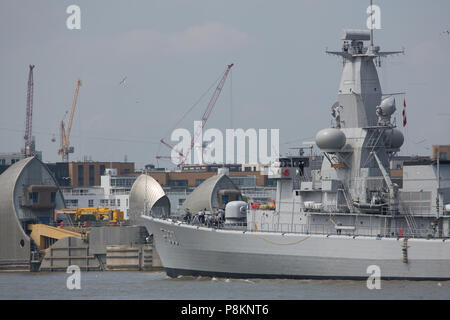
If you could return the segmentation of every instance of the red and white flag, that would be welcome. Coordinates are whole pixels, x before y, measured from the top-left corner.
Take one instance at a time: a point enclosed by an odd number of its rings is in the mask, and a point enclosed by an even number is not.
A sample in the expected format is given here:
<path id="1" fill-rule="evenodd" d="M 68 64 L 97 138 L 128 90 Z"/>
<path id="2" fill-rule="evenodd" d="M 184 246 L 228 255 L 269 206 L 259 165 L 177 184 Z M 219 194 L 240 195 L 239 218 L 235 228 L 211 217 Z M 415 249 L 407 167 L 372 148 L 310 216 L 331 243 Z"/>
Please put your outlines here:
<path id="1" fill-rule="evenodd" d="M 406 99 L 404 99 L 403 106 L 404 106 L 403 113 L 403 127 L 405 127 L 407 123 L 406 110 Z"/>

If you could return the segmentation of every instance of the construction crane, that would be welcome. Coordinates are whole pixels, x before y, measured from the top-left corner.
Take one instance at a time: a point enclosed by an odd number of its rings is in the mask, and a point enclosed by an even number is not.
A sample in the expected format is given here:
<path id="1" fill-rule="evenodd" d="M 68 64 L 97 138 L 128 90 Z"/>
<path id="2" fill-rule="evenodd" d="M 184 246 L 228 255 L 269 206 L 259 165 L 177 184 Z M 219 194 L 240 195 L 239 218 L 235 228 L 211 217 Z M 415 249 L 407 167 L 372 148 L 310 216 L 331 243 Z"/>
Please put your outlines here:
<path id="1" fill-rule="evenodd" d="M 26 115 L 25 126 L 25 136 L 24 134 L 25 146 L 22 152 L 26 157 L 34 156 L 35 152 L 35 143 L 32 136 L 32 123 L 33 101 L 33 93 L 34 89 L 33 74 L 34 65 L 29 65 L 29 71 L 27 89 Z"/>
<path id="2" fill-rule="evenodd" d="M 73 119 L 79 91 L 81 85 L 81 81 L 79 78 L 76 83 L 76 86 L 73 101 L 67 128 L 65 128 L 64 121 L 65 120 L 61 120 L 60 133 L 61 144 L 58 152 L 62 157 L 62 162 L 69 162 L 69 153 L 74 153 L 74 147 L 70 146 L 70 136 Z"/>
<path id="3" fill-rule="evenodd" d="M 190 155 L 190 154 L 210 115 L 218 99 L 226 80 L 229 73 L 234 64 L 229 64 L 227 68 L 217 86 L 210 100 L 206 109 L 203 114 L 201 121 L 201 126 L 198 127 L 191 140 L 191 143 L 188 149 L 184 154 L 177 150 L 172 146 L 166 142 L 162 139 L 159 141 L 163 144 L 173 150 L 179 155 L 178 158 L 179 160 L 178 167 L 182 167 L 185 163 Z M 156 159 L 165 158 L 164 156 L 157 156 Z"/>

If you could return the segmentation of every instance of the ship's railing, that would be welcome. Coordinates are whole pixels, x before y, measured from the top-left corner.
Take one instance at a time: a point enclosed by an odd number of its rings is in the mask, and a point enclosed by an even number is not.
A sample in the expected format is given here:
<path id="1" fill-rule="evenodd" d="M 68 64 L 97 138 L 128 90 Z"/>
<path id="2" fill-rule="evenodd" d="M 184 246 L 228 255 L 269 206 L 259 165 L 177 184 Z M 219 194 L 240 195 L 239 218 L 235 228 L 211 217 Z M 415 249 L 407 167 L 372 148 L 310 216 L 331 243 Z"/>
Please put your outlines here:
<path id="1" fill-rule="evenodd" d="M 439 234 L 431 229 L 416 229 L 393 227 L 382 227 L 373 225 L 365 226 L 335 226 L 331 224 L 314 224 L 270 223 L 253 223 L 252 221 L 229 224 L 222 222 L 211 222 L 205 221 L 205 223 L 193 222 L 188 223 L 184 221 L 182 216 L 171 216 L 170 219 L 193 225 L 197 225 L 216 229 L 239 230 L 245 230 L 253 232 L 262 232 L 285 233 L 321 235 L 361 236 L 392 238 L 401 238 L 405 237 L 412 238 L 425 238 L 429 239 L 436 238 L 449 238 Z"/>
<path id="2" fill-rule="evenodd" d="M 366 226 L 360 226 L 356 227 L 352 226 L 335 226 L 328 224 L 301 224 L 279 223 L 268 223 L 256 224 L 248 223 L 246 228 L 250 231 L 272 232 L 283 233 L 296 233 L 307 234 L 330 235 L 363 236 L 382 237 L 397 237 L 420 238 L 443 238 L 443 237 L 429 229 L 415 229 L 392 227 Z"/>

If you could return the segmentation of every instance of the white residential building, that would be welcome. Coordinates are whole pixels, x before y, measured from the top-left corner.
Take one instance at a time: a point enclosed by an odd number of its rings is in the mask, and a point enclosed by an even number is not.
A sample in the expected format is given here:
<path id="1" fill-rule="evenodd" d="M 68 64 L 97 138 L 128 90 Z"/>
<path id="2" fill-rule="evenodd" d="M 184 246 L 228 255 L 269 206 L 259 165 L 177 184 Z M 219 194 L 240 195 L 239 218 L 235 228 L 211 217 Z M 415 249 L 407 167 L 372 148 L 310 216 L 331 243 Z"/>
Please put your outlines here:
<path id="1" fill-rule="evenodd" d="M 68 187 L 62 188 L 67 208 L 107 207 L 114 209 L 118 209 L 124 212 L 125 220 L 128 216 L 129 202 L 129 193 L 133 184 L 137 177 L 133 176 L 117 176 L 117 169 L 105 169 L 105 176 L 101 176 L 101 186 L 87 187 Z"/>
<path id="2" fill-rule="evenodd" d="M 101 176 L 101 185 L 90 187 L 62 187 L 67 209 L 69 208 L 108 207 L 112 209 L 118 209 L 124 212 L 124 218 L 128 220 L 129 200 L 129 194 L 133 184 L 138 176 L 117 176 L 117 169 L 105 169 L 105 175 Z M 275 199 L 275 188 L 265 187 L 256 187 L 256 179 L 254 175 L 247 177 L 232 177 L 233 182 L 241 189 L 243 195 L 247 196 L 250 200 L 262 200 L 268 201 Z M 195 188 L 179 188 L 163 187 L 170 202 L 172 214 L 176 213 L 190 193 Z"/>

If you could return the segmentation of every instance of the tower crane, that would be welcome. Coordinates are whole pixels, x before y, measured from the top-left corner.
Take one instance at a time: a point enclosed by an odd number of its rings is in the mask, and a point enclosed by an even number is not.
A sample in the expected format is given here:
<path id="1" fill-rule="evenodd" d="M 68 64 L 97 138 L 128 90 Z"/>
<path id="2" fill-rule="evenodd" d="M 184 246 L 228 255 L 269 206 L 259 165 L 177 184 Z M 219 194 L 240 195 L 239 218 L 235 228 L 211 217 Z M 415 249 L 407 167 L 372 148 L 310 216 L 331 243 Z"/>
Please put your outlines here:
<path id="1" fill-rule="evenodd" d="M 194 147 L 195 143 L 199 137 L 199 136 L 207 121 L 218 99 L 226 80 L 229 73 L 234 64 L 229 64 L 227 68 L 217 86 L 209 102 L 207 107 L 202 116 L 201 125 L 198 129 L 194 134 L 191 140 L 190 146 L 189 147 L 184 154 L 177 150 L 172 146 L 166 142 L 162 139 L 159 141 L 163 144 L 176 152 L 179 156 L 180 163 L 179 161 L 178 167 L 182 167 L 185 163 L 190 155 L 191 152 Z M 163 158 L 163 156 L 157 156 L 156 159 Z"/>
<path id="2" fill-rule="evenodd" d="M 33 156 L 35 152 L 35 143 L 32 136 L 32 123 L 33 101 L 34 86 L 33 77 L 33 73 L 34 65 L 29 65 L 29 71 L 27 89 L 26 115 L 25 126 L 25 133 L 24 138 L 25 142 L 25 146 L 22 152 L 26 157 Z"/>
<path id="3" fill-rule="evenodd" d="M 61 120 L 60 131 L 60 135 L 61 143 L 60 148 L 58 152 L 62 157 L 62 162 L 69 162 L 69 153 L 74 153 L 74 147 L 70 146 L 70 136 L 74 113 L 78 96 L 80 85 L 81 87 L 81 81 L 79 78 L 76 83 L 76 86 L 73 101 L 69 118 L 67 128 L 65 128 L 64 120 Z"/>

